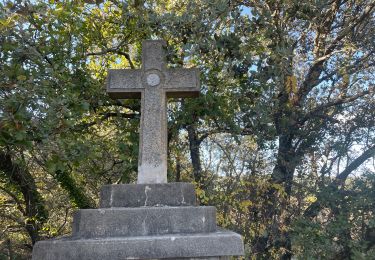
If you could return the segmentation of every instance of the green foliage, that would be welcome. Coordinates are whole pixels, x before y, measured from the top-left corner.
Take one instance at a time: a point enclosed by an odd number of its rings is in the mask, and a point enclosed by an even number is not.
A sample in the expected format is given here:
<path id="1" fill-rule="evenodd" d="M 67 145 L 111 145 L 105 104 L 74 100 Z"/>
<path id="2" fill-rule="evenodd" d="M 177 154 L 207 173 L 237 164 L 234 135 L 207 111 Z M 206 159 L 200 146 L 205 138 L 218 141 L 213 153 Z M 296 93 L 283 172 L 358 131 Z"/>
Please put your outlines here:
<path id="1" fill-rule="evenodd" d="M 370 234 L 374 228 L 375 219 L 371 211 L 374 207 L 374 195 L 375 180 L 373 174 L 366 174 L 351 182 L 344 190 L 331 193 L 326 196 L 326 200 L 331 201 L 333 206 L 325 208 L 314 222 L 306 218 L 300 218 L 296 220 L 292 229 L 294 246 L 296 251 L 296 255 L 304 259 L 309 258 L 314 259 L 319 258 L 330 259 L 335 258 L 338 254 L 342 257 L 350 257 L 354 259 L 372 259 L 374 254 L 373 243 L 373 234 Z M 342 251 L 346 252 L 343 255 Z"/>
<path id="2" fill-rule="evenodd" d="M 374 155 L 374 4 L 370 1 L 235 1 L 213 0 L 156 1 L 47 1 L 4 1 L 0 3 L 0 154 L 5 159 L 0 162 L 0 192 L 1 220 L 0 251 L 2 255 L 27 258 L 31 244 L 38 240 L 68 234 L 72 209 L 96 206 L 100 187 L 104 184 L 134 182 L 136 178 L 138 150 L 139 100 L 110 100 L 104 90 L 107 68 L 139 68 L 141 64 L 141 40 L 162 38 L 167 41 L 168 62 L 171 67 L 197 67 L 201 71 L 202 93 L 198 99 L 176 100 L 168 105 L 169 166 L 168 180 L 196 181 L 198 199 L 203 205 L 212 204 L 218 207 L 218 223 L 243 234 L 249 258 L 267 259 L 310 258 L 369 259 L 374 253 L 373 187 L 374 170 L 369 161 Z M 10 169 L 15 169 L 20 178 L 14 178 Z M 35 230 L 30 230 L 25 223 L 32 223 Z"/>

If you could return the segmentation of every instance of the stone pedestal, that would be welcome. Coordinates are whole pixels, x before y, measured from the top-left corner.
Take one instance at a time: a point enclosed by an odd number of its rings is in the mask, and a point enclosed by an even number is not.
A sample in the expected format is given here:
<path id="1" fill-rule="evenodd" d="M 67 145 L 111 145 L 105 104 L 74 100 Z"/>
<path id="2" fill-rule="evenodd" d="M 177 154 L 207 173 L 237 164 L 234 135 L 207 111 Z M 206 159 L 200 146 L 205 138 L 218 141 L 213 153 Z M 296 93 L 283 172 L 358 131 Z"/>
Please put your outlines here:
<path id="1" fill-rule="evenodd" d="M 73 233 L 71 237 L 53 240 L 41 241 L 36 244 L 33 251 L 33 260 L 101 260 L 144 259 L 205 259 L 209 260 L 224 259 L 229 259 L 229 256 L 238 256 L 244 254 L 243 243 L 240 235 L 235 233 L 217 228 L 216 223 L 216 209 L 212 207 L 202 207 L 196 206 L 195 192 L 192 184 L 184 183 L 168 183 L 164 184 L 107 185 L 102 188 L 101 194 L 100 209 L 85 209 L 77 211 L 74 216 L 73 225 Z"/>

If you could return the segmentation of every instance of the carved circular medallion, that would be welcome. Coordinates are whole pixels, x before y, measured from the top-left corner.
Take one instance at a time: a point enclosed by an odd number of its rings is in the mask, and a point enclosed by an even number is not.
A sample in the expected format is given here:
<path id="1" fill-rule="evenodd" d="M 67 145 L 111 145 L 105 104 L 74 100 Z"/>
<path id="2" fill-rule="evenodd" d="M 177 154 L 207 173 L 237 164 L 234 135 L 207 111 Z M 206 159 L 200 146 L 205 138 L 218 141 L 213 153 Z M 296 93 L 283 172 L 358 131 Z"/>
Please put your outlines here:
<path id="1" fill-rule="evenodd" d="M 159 75 L 152 73 L 148 75 L 147 76 L 146 80 L 148 85 L 152 86 L 156 86 L 160 84 L 160 79 Z"/>
<path id="2" fill-rule="evenodd" d="M 142 82 L 144 85 L 145 86 L 153 88 L 155 88 L 163 84 L 164 84 L 165 78 L 165 76 L 163 72 L 159 70 L 155 69 L 151 69 L 149 70 L 144 72 L 142 76 Z"/>

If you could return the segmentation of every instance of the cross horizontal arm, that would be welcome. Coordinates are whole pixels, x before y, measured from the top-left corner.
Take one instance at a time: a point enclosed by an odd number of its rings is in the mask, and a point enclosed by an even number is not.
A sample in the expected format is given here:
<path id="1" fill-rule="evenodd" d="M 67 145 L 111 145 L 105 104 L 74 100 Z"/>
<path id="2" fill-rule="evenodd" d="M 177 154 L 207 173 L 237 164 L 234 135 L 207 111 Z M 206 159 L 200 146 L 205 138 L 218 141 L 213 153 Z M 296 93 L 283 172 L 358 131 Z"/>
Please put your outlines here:
<path id="1" fill-rule="evenodd" d="M 179 68 L 173 68 L 171 69 L 167 69 L 165 75 L 165 83 L 163 87 L 166 91 L 167 97 L 175 98 L 184 97 L 195 97 L 199 96 L 200 88 L 199 73 L 198 69 L 193 68 L 189 69 Z"/>
<path id="2" fill-rule="evenodd" d="M 142 85 L 142 70 L 112 69 L 108 71 L 107 88 L 107 92 L 110 97 L 115 99 L 126 98 L 141 98 L 141 92 L 144 88 Z"/>

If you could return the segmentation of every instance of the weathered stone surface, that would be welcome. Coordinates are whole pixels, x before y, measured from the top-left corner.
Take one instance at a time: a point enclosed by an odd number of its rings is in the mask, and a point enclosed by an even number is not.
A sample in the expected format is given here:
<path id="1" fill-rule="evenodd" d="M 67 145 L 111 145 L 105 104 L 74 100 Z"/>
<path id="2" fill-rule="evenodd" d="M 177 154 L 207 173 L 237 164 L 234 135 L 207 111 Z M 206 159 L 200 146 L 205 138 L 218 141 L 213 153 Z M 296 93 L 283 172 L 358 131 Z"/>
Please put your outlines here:
<path id="1" fill-rule="evenodd" d="M 85 209 L 77 211 L 74 216 L 73 232 L 73 236 L 89 238 L 100 237 L 135 236 L 142 236 L 187 233 L 207 233 L 216 231 L 216 211 L 215 207 L 193 207 L 154 207 L 132 208 L 118 208 L 96 209 Z"/>
<path id="2" fill-rule="evenodd" d="M 76 239 L 68 238 L 57 240 L 41 241 L 36 244 L 33 251 L 33 260 L 98 260 L 109 259 L 113 260 L 134 259 L 163 259 L 168 258 L 172 259 L 185 258 L 202 258 L 226 256 L 236 256 L 244 254 L 243 242 L 240 235 L 227 231 L 219 231 L 212 233 L 167 235 L 159 236 L 125 237 L 94 239 Z"/>
<path id="3" fill-rule="evenodd" d="M 196 205 L 196 199 L 194 185 L 187 183 L 168 183 L 164 184 L 129 184 L 107 185 L 103 186 L 101 191 L 100 208 L 119 207 L 131 207 L 154 206 L 192 206 Z"/>
<path id="4" fill-rule="evenodd" d="M 141 112 L 140 135 L 139 153 L 138 170 L 138 183 L 142 184 L 163 183 L 167 183 L 167 97 L 193 97 L 199 95 L 199 71 L 195 69 L 187 69 L 179 68 L 167 69 L 166 66 L 164 49 L 165 45 L 165 41 L 146 41 L 143 43 L 142 56 L 142 68 L 137 70 L 109 70 L 107 82 L 107 91 L 110 97 L 115 98 L 141 98 Z"/>
<path id="5" fill-rule="evenodd" d="M 182 98 L 195 97 L 199 97 L 199 87 L 200 83 L 199 76 L 199 70 L 194 68 L 187 69 L 181 68 L 170 68 L 165 73 L 165 77 L 164 90 L 166 91 L 167 97 L 173 98 L 177 98 L 184 97 Z"/>
<path id="6" fill-rule="evenodd" d="M 143 91 L 142 78 L 142 70 L 138 69 L 137 70 L 117 69 L 110 69 L 108 72 L 107 85 L 112 87 L 107 90 L 108 95 L 112 98 L 141 98 L 141 92 Z M 119 92 L 120 88 L 122 90 Z"/>
<path id="7" fill-rule="evenodd" d="M 142 42 L 142 68 L 144 71 L 153 70 L 151 69 L 164 70 L 166 67 L 166 57 L 165 52 L 166 42 L 163 40 L 147 40 Z"/>

